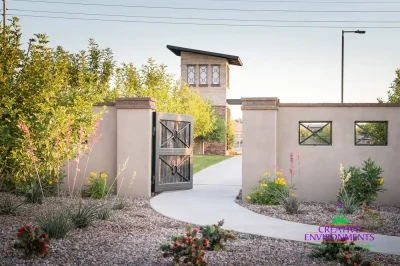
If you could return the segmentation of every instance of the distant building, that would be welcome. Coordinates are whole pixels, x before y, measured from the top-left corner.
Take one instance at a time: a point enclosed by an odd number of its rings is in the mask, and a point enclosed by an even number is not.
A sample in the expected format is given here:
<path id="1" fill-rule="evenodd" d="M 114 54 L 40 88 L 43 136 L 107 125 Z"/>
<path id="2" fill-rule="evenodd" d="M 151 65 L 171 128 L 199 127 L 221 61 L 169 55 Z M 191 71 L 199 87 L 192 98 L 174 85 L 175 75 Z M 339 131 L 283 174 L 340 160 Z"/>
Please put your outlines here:
<path id="1" fill-rule="evenodd" d="M 236 120 L 235 123 L 235 140 L 233 148 L 237 151 L 241 151 L 243 143 L 243 135 L 242 130 L 243 124 L 241 120 Z"/>
<path id="2" fill-rule="evenodd" d="M 168 45 L 167 48 L 176 55 L 181 57 L 181 80 L 191 86 L 197 88 L 201 96 L 205 99 L 210 99 L 217 115 L 226 121 L 226 124 L 231 118 L 229 106 L 227 103 L 227 91 L 230 86 L 230 65 L 242 66 L 242 60 L 237 56 L 205 51 Z M 225 138 L 225 141 L 220 143 L 213 142 L 211 143 L 201 143 L 195 146 L 195 154 L 202 154 L 227 155 L 227 142 Z"/>

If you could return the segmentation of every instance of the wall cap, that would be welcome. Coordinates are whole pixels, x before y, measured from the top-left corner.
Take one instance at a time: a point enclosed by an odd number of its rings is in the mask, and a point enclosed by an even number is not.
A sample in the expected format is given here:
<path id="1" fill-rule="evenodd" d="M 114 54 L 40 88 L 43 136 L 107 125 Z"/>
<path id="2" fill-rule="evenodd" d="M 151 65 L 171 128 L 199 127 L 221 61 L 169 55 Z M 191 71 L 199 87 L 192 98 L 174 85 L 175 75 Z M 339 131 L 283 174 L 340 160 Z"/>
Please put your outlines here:
<path id="1" fill-rule="evenodd" d="M 155 99 L 150 97 L 130 97 L 128 98 L 117 98 L 116 101 L 116 108 L 119 109 L 148 109 L 155 110 Z"/>
<path id="2" fill-rule="evenodd" d="M 278 107 L 400 107 L 400 103 L 278 103 Z"/>
<path id="3" fill-rule="evenodd" d="M 95 103 L 94 106 L 114 106 L 117 104 L 114 102 L 98 102 L 100 103 Z"/>
<path id="4" fill-rule="evenodd" d="M 247 97 L 241 99 L 242 103 L 242 110 L 277 110 L 278 102 L 279 104 L 279 99 L 276 97 Z"/>

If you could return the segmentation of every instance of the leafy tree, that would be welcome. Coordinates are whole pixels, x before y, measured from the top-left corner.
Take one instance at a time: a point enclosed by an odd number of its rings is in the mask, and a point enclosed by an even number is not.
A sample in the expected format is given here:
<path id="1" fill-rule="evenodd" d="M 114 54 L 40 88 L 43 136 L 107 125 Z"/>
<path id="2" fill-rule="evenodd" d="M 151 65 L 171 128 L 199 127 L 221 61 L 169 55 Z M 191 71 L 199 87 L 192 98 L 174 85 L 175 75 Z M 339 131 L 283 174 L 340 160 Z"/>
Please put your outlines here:
<path id="1" fill-rule="evenodd" d="M 132 64 L 123 64 L 116 69 L 115 85 L 108 97 L 111 101 L 118 97 L 153 97 L 156 101 L 156 111 L 161 112 L 186 114 L 194 116 L 194 137 L 205 139 L 210 132 L 216 127 L 216 117 L 210 101 L 204 101 L 197 90 L 191 88 L 186 84 L 174 80 L 173 75 L 166 73 L 166 66 L 156 64 L 154 60 L 150 58 L 147 64 L 138 69 Z"/>
<path id="2" fill-rule="evenodd" d="M 109 90 L 109 83 L 114 67 L 111 49 L 100 50 L 94 41 L 90 40 L 88 50 L 74 54 L 66 51 L 61 47 L 51 48 L 47 47 L 48 37 L 43 34 L 35 34 L 37 43 L 31 45 L 30 54 L 21 48 L 21 31 L 17 18 L 13 18 L 11 24 L 4 29 L 5 33 L 0 35 L 0 152 L 0 172 L 2 179 L 10 175 L 15 183 L 23 184 L 32 180 L 38 174 L 45 182 L 59 178 L 59 168 L 67 158 L 74 159 L 78 146 L 76 145 L 89 137 L 93 131 L 95 123 L 99 116 L 93 110 L 93 104 L 103 101 Z M 29 138 L 25 138 L 20 121 L 29 129 Z M 32 160 L 32 152 L 38 161 L 37 165 Z M 34 166 L 39 167 L 37 173 Z"/>
<path id="3" fill-rule="evenodd" d="M 396 77 L 393 82 L 390 86 L 390 90 L 388 92 L 387 90 L 388 96 L 388 102 L 391 103 L 399 103 L 400 101 L 400 69 L 398 69 L 394 72 L 396 73 Z M 379 102 L 383 102 L 381 98 L 377 98 Z"/>
<path id="4" fill-rule="evenodd" d="M 227 129 L 227 146 L 228 150 L 233 148 L 234 143 L 235 139 L 235 122 L 236 121 L 232 120 L 228 122 Z"/>
<path id="5" fill-rule="evenodd" d="M 48 47 L 48 37 L 43 34 L 35 34 L 37 42 L 32 44 L 29 54 L 22 48 L 21 31 L 17 18 L 13 18 L 11 24 L 6 27 L 0 37 L 0 186 L 5 177 L 12 177 L 12 184 L 21 187 L 31 184 L 37 175 L 47 184 L 60 178 L 59 171 L 66 159 L 76 159 L 76 155 L 88 147 L 81 144 L 92 135 L 104 110 L 99 113 L 94 113 L 93 104 L 107 100 L 113 100 L 117 97 L 152 97 L 156 99 L 156 111 L 163 112 L 187 114 L 195 116 L 194 137 L 203 137 L 210 133 L 216 125 L 216 116 L 210 102 L 202 99 L 199 92 L 175 80 L 172 75 L 167 73 L 165 65 L 158 65 L 151 59 L 138 70 L 131 62 L 117 67 L 110 49 L 100 49 L 94 40 L 90 40 L 88 49 L 77 53 L 71 53 L 60 47 L 52 48 Z"/>
<path id="6" fill-rule="evenodd" d="M 224 142 L 226 137 L 227 126 L 225 120 L 219 117 L 217 117 L 214 124 L 213 130 L 204 136 L 200 136 L 195 140 L 197 141 L 201 141 L 210 142 L 208 141 L 215 142 Z"/>

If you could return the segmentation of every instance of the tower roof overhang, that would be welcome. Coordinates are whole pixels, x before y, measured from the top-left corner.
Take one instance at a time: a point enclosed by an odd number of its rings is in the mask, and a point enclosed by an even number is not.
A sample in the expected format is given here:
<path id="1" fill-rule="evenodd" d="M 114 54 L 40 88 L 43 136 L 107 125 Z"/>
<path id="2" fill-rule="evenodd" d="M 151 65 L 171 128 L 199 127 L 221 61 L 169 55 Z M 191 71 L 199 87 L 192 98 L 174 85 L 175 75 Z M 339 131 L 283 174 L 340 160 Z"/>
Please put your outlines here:
<path id="1" fill-rule="evenodd" d="M 167 44 L 167 48 L 171 51 L 177 56 L 181 56 L 181 52 L 186 52 L 211 56 L 227 59 L 228 63 L 232 65 L 243 66 L 243 64 L 239 56 L 224 54 L 206 51 L 193 49 L 168 45 Z"/>

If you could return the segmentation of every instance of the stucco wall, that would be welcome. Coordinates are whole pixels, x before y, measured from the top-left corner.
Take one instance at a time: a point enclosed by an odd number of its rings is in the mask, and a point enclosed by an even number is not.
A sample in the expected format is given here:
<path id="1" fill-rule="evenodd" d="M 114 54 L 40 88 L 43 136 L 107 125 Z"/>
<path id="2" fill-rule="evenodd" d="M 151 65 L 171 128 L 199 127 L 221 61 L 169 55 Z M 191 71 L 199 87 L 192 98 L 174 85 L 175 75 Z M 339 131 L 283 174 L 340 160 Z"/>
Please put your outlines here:
<path id="1" fill-rule="evenodd" d="M 108 176 L 107 181 L 108 186 L 110 187 L 116 174 L 116 160 L 117 128 L 117 115 L 115 106 L 110 105 L 106 107 L 106 112 L 103 116 L 99 124 L 98 133 L 101 136 L 97 144 L 94 145 L 89 159 L 87 155 L 83 155 L 80 159 L 79 167 L 80 171 L 77 173 L 77 177 L 75 183 L 75 190 L 80 189 L 82 185 L 86 184 L 86 178 L 88 178 L 91 171 L 97 172 L 106 171 Z M 70 172 L 70 187 L 73 188 L 73 184 L 76 171 L 76 163 L 71 159 L 69 168 Z M 68 191 L 68 181 L 66 177 L 63 188 Z M 98 106 L 94 107 L 95 112 L 99 112 L 102 107 Z M 86 174 L 85 172 L 86 161 L 87 163 Z M 67 171 L 67 163 L 65 166 L 65 171 Z"/>
<path id="2" fill-rule="evenodd" d="M 385 180 L 384 187 L 388 190 L 378 196 L 377 203 L 400 205 L 400 175 L 398 169 L 400 150 L 400 105 L 392 104 L 319 104 L 280 104 L 276 101 L 275 108 L 261 103 L 266 101 L 253 101 L 249 98 L 243 101 L 243 197 L 247 196 L 250 192 L 252 186 L 256 184 L 259 177 L 267 170 L 273 172 L 273 159 L 276 155 L 276 164 L 285 171 L 285 175 L 289 175 L 288 170 L 290 166 L 289 157 L 291 151 L 296 158 L 296 152 L 300 153 L 300 166 L 301 172 L 299 177 L 296 165 L 294 181 L 297 188 L 297 194 L 307 201 L 335 201 L 340 184 L 339 166 L 342 162 L 345 168 L 351 166 L 361 166 L 364 160 L 371 158 L 384 169 L 383 176 Z M 355 121 L 388 121 L 388 146 L 354 146 Z M 332 146 L 301 146 L 298 141 L 299 127 L 299 121 L 332 121 Z M 272 133 L 274 129 L 274 115 L 276 111 L 276 139 Z M 273 146 L 276 142 L 276 152 Z"/>
<path id="3" fill-rule="evenodd" d="M 99 124 L 98 133 L 101 137 L 93 149 L 90 156 L 85 174 L 85 166 L 88 157 L 85 155 L 80 158 L 79 171 L 73 187 L 73 184 L 76 171 L 76 162 L 71 160 L 69 165 L 70 175 L 70 179 L 65 179 L 63 188 L 67 191 L 74 189 L 78 192 L 81 187 L 87 183 L 86 178 L 89 177 L 91 171 L 97 172 L 106 171 L 108 175 L 107 180 L 108 187 L 114 184 L 114 192 L 118 191 L 120 196 L 130 196 L 151 197 L 151 189 L 152 123 L 152 115 L 155 108 L 155 101 L 151 98 L 118 98 L 114 104 L 108 104 L 106 111 Z M 103 104 L 93 107 L 98 112 L 102 108 Z M 125 170 L 122 171 L 123 165 L 127 161 Z M 118 174 L 118 169 L 121 169 L 121 174 L 116 178 Z"/>

